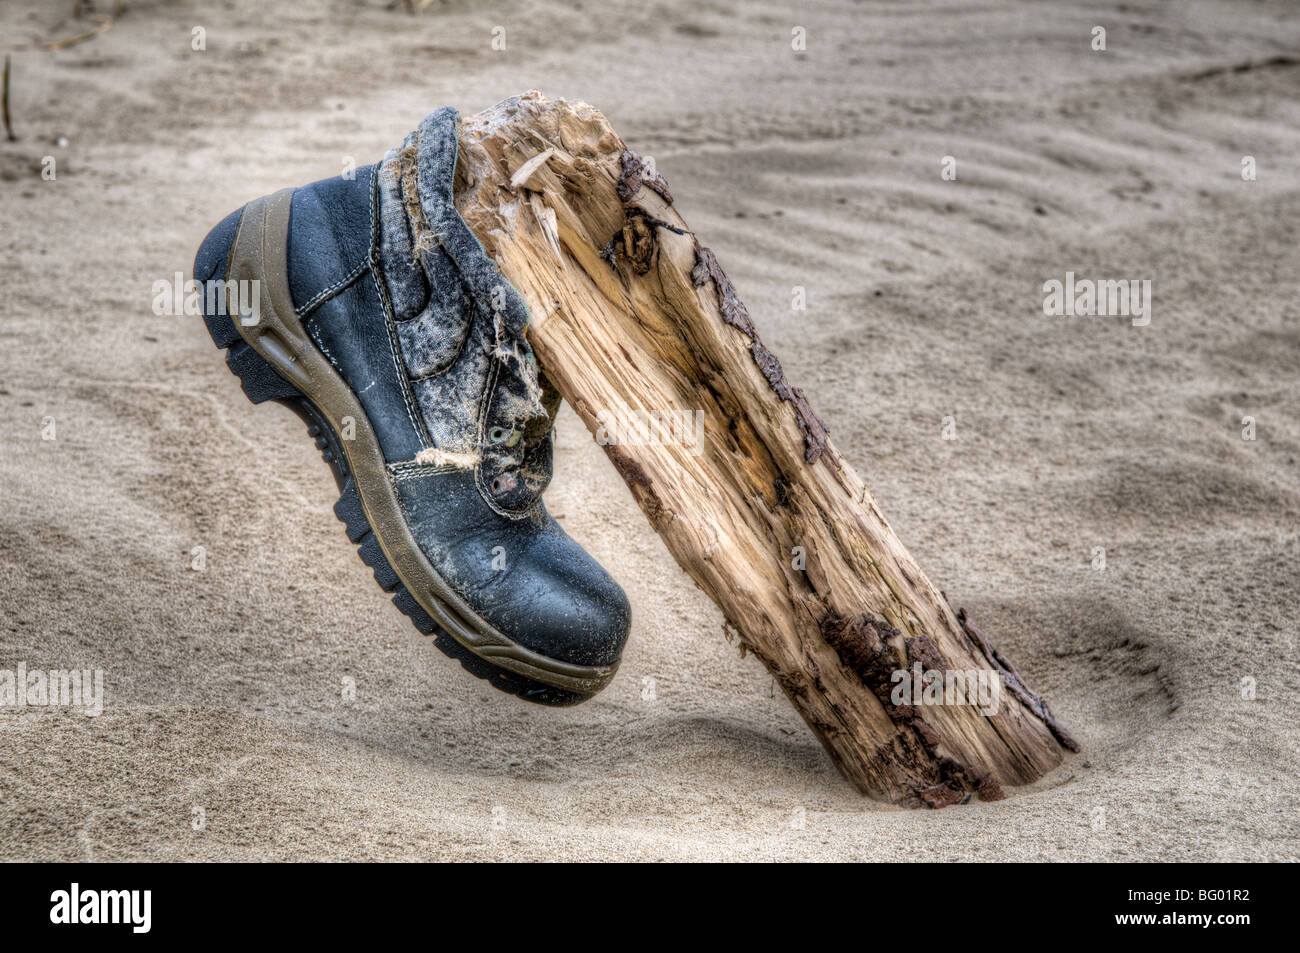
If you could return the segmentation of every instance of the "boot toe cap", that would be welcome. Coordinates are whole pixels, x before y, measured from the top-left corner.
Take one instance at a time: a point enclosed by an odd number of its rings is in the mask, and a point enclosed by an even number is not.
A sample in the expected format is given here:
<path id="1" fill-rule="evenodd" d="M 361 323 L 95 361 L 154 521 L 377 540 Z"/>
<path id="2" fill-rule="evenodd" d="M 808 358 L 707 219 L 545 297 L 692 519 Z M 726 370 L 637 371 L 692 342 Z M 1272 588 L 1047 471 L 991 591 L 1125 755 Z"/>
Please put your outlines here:
<path id="1" fill-rule="evenodd" d="M 518 570 L 519 588 L 497 621 L 498 628 L 524 647 L 561 662 L 585 666 L 613 666 L 618 663 L 629 634 L 631 614 L 629 602 L 622 589 L 595 560 L 571 540 L 564 536 L 564 554 L 549 553 L 543 560 L 529 559 Z"/>

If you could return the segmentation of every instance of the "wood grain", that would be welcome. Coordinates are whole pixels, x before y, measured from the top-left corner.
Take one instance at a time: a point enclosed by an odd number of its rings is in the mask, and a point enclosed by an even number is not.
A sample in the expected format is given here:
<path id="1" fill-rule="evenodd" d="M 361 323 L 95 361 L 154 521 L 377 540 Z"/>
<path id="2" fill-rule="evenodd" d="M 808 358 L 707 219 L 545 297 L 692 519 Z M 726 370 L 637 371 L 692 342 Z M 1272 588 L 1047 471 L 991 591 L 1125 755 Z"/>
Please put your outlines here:
<path id="1" fill-rule="evenodd" d="M 822 423 L 761 341 L 750 316 L 718 261 L 687 226 L 661 176 L 622 142 L 601 113 L 586 104 L 551 101 L 534 90 L 464 120 L 456 192 L 461 214 L 532 309 L 529 338 L 543 371 L 595 435 L 677 562 L 720 608 L 744 647 L 764 663 L 847 778 L 866 794 L 914 807 L 1003 797 L 1002 787 L 1037 780 L 1078 747 L 1002 655 L 940 596 L 891 529 L 865 484 L 839 456 Z M 928 671 L 989 672 L 1004 687 L 995 713 L 985 714 L 974 704 L 895 704 L 893 674 L 919 664 Z M 613 440 L 606 424 L 618 412 L 699 413 L 700 440 Z"/>

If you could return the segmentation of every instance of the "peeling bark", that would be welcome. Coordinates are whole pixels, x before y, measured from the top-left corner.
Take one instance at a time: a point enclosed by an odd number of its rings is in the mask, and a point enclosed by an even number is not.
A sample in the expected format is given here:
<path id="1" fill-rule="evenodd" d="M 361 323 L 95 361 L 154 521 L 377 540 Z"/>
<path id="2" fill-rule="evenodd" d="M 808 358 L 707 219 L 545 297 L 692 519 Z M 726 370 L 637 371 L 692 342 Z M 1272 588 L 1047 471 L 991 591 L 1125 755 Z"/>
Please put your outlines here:
<path id="1" fill-rule="evenodd" d="M 692 282 L 699 288 L 712 280 L 717 296 L 719 311 L 724 321 L 739 330 L 751 341 L 750 352 L 754 362 L 773 391 L 781 400 L 790 402 L 795 409 L 796 419 L 804 439 L 804 458 L 807 463 L 815 463 L 824 452 L 829 433 L 823 421 L 813 412 L 801 390 L 789 384 L 777 357 L 764 346 L 758 335 L 748 311 L 735 293 L 735 289 L 711 250 L 696 243 L 696 263 L 691 272 Z"/>

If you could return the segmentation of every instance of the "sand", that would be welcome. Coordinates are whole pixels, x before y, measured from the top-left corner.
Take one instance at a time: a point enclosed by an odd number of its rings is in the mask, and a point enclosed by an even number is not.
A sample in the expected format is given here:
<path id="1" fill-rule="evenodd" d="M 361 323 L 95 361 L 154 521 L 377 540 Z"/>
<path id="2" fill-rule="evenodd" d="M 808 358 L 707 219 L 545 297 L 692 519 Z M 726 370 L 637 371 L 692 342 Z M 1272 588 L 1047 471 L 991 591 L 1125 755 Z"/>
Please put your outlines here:
<path id="1" fill-rule="evenodd" d="M 438 2 L 415 18 L 372 2 L 128 4 L 125 16 L 97 39 L 51 54 L 37 44 L 87 30 L 64 3 L 7 0 L 0 12 L 0 46 L 13 51 L 13 142 L 0 147 L 0 667 L 103 669 L 103 714 L 34 707 L 0 710 L 0 859 L 1295 860 L 1297 855 L 1300 384 L 1300 12 L 1290 3 L 1029 4 L 747 3 L 671 0 L 636 5 Z M 844 781 L 761 666 L 723 638 L 720 614 L 678 569 L 574 414 L 562 413 L 550 507 L 628 590 L 635 622 L 620 674 L 601 696 L 573 710 L 537 709 L 487 688 L 430 647 L 378 590 L 332 513 L 334 484 L 299 421 L 284 408 L 248 404 L 196 318 L 154 314 L 152 284 L 188 270 L 201 237 L 226 212 L 259 195 L 373 161 L 439 104 L 473 112 L 532 87 L 599 106 L 632 147 L 655 158 L 688 221 L 719 256 L 762 331 L 930 577 L 992 637 L 1084 745 L 1060 770 L 998 803 L 909 812 L 866 800 Z M 1043 315 L 1043 284 L 1078 277 L 1153 280 L 1151 321 Z M 1089 49 L 1093 25 L 1107 27 L 1107 50 Z M 791 50 L 793 27 L 805 27 L 807 52 Z M 1242 156 L 1255 156 L 1257 179 L 1242 180 Z M 794 287 L 806 288 L 807 311 L 791 310 Z M 56 179 L 41 179 L 42 157 L 55 156 Z"/>

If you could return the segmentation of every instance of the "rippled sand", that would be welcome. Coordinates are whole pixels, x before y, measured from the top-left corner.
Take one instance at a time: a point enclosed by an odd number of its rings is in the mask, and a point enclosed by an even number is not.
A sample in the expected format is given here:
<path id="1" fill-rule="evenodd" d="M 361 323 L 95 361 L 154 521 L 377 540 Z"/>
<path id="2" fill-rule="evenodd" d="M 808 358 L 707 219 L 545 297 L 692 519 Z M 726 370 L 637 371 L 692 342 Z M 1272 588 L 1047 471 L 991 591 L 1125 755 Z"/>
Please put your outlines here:
<path id="1" fill-rule="evenodd" d="M 372 3 L 304 1 L 270 13 L 251 2 L 178 6 L 137 0 L 107 33 L 52 55 L 34 45 L 83 31 L 61 4 L 8 0 L 0 11 L 0 43 L 14 52 L 13 120 L 20 140 L 0 147 L 0 667 L 103 668 L 105 713 L 0 710 L 0 858 L 1296 859 L 1300 430 L 1300 11 L 1287 2 L 1134 5 L 826 3 L 792 21 L 789 4 L 690 2 L 567 5 L 436 3 L 415 19 Z M 1053 776 L 1000 802 L 913 813 L 871 803 L 849 788 L 759 664 L 723 640 L 721 615 L 676 567 L 577 418 L 564 411 L 550 507 L 628 589 L 636 623 L 620 675 L 602 696 L 574 710 L 539 710 L 494 692 L 428 646 L 376 586 L 331 512 L 335 486 L 298 420 L 282 408 L 249 405 L 196 319 L 153 314 L 152 283 L 188 269 L 199 240 L 225 212 L 259 195 L 376 160 L 431 108 L 452 103 L 468 114 L 530 87 L 598 105 L 633 148 L 655 157 L 688 221 L 718 254 L 764 334 L 930 576 L 992 636 L 1085 746 Z M 1152 320 L 1044 317 L 1042 284 L 1078 277 L 1152 280 Z M 1094 25 L 1107 27 L 1107 50 L 1089 49 Z M 1255 157 L 1257 179 L 1242 181 L 1242 156 Z M 791 51 L 793 27 L 805 28 L 807 51 Z M 491 50 L 493 27 L 505 26 L 506 51 Z M 791 310 L 794 287 L 806 289 L 807 311 Z M 45 155 L 55 156 L 56 180 L 39 176 Z"/>

